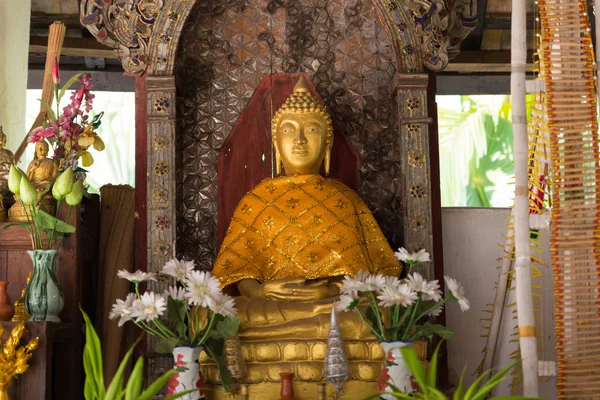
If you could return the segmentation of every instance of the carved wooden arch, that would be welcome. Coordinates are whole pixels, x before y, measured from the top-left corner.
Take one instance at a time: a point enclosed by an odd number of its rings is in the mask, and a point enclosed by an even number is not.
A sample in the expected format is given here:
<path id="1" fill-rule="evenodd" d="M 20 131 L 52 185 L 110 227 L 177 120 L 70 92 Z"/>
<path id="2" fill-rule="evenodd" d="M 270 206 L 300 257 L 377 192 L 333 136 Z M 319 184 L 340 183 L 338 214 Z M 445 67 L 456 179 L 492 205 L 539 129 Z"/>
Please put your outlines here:
<path id="1" fill-rule="evenodd" d="M 148 256 L 145 261 L 138 250 L 137 266 L 157 272 L 167 260 L 175 256 L 176 229 L 175 174 L 175 83 L 173 73 L 178 42 L 187 18 L 197 0 L 81 0 L 81 21 L 100 42 L 114 48 L 122 62 L 126 74 L 138 75 L 138 94 L 144 98 L 136 97 L 138 114 L 136 128 L 137 136 L 146 139 L 144 143 L 137 143 L 137 164 L 141 166 L 136 172 L 139 217 L 142 221 L 138 228 L 147 239 L 147 245 L 140 251 Z M 413 75 L 423 72 L 425 67 L 435 70 L 443 69 L 461 41 L 473 28 L 476 15 L 476 0 L 372 0 L 385 27 L 393 40 L 399 74 L 397 74 L 399 128 L 403 152 L 407 155 L 403 161 L 405 200 L 403 205 L 407 217 L 404 229 L 405 246 L 411 250 L 423 247 L 432 252 L 431 193 L 427 99 L 427 75 Z"/>

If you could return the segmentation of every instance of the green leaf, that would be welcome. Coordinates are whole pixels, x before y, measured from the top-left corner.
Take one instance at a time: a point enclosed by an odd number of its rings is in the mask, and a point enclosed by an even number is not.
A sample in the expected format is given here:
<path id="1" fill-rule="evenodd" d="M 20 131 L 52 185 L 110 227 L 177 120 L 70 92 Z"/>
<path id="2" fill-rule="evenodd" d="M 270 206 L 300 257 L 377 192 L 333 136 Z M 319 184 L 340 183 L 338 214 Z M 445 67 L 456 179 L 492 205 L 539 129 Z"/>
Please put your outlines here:
<path id="1" fill-rule="evenodd" d="M 185 321 L 186 315 L 186 305 L 182 303 L 177 301 L 170 297 L 168 297 L 167 309 L 168 311 L 168 319 L 171 329 L 177 334 L 179 338 L 187 338 L 187 325 Z"/>
<path id="2" fill-rule="evenodd" d="M 427 372 L 427 384 L 431 387 L 436 387 L 437 383 L 437 367 L 438 357 L 439 351 L 442 345 L 443 341 L 440 341 L 437 346 L 432 356 L 429 368 Z"/>
<path id="3" fill-rule="evenodd" d="M 123 375 L 129 359 L 131 356 L 136 346 L 140 339 L 138 339 L 129 349 L 122 360 L 106 392 L 106 398 L 109 399 L 116 397 L 117 393 L 121 391 L 122 389 Z"/>
<path id="4" fill-rule="evenodd" d="M 57 102 L 60 102 L 65 93 L 77 80 L 83 73 L 78 73 L 69 79 L 61 89 L 59 93 L 57 98 Z"/>
<path id="5" fill-rule="evenodd" d="M 1 225 L 0 226 L 0 230 L 6 229 L 14 226 L 18 226 L 24 228 L 28 228 L 29 226 L 28 224 L 24 223 L 6 223 Z"/>
<path id="6" fill-rule="evenodd" d="M 104 399 L 105 393 L 101 345 L 97 334 L 89 318 L 85 312 L 81 310 L 85 323 L 86 343 L 84 349 L 84 368 L 86 371 L 86 382 L 89 378 L 93 381 L 91 383 L 95 388 L 96 398 L 100 399 Z M 89 367 L 85 368 L 86 364 Z"/>
<path id="7" fill-rule="evenodd" d="M 442 325 L 426 322 L 425 324 L 416 326 L 416 331 L 413 335 L 414 338 L 421 337 L 431 338 L 434 334 L 440 336 L 442 339 L 447 340 L 451 339 L 453 335 L 452 331 L 446 327 Z"/>
<path id="8" fill-rule="evenodd" d="M 240 321 L 237 317 L 233 316 L 234 317 L 228 317 L 216 323 L 214 329 L 210 332 L 209 336 L 216 339 L 227 339 L 232 337 L 238 332 Z"/>
<path id="9" fill-rule="evenodd" d="M 179 338 L 169 338 L 160 341 L 154 346 L 154 350 L 158 353 L 172 353 L 173 349 L 179 344 L 180 340 Z"/>
<path id="10" fill-rule="evenodd" d="M 54 230 L 58 232 L 65 233 L 71 233 L 75 232 L 75 227 L 63 222 L 44 211 L 40 210 L 36 213 L 35 218 L 36 224 L 41 228 L 47 230 Z"/>
<path id="11" fill-rule="evenodd" d="M 204 349 L 210 357 L 214 360 L 217 365 L 222 385 L 227 392 L 231 391 L 232 379 L 231 375 L 229 371 L 226 367 L 225 362 L 223 355 L 224 339 L 218 339 L 210 338 L 204 345 Z"/>
<path id="12" fill-rule="evenodd" d="M 465 365 L 462 371 L 458 386 L 454 393 L 453 398 L 453 400 L 461 400 L 463 395 L 464 376 L 466 372 L 467 366 Z"/>
<path id="13" fill-rule="evenodd" d="M 492 371 L 486 371 L 480 375 L 466 391 L 463 397 L 464 400 L 472 400 L 472 395 L 473 397 L 476 393 L 481 383 L 491 372 Z"/>
<path id="14" fill-rule="evenodd" d="M 56 115 L 52 109 L 49 104 L 42 99 L 40 99 L 40 101 L 45 110 L 46 110 L 48 118 L 49 119 L 54 122 L 58 121 L 57 120 Z"/>
<path id="15" fill-rule="evenodd" d="M 139 357 L 136 363 L 128 380 L 125 391 L 125 400 L 137 400 L 141 391 L 142 387 L 143 375 L 143 357 Z"/>
<path id="16" fill-rule="evenodd" d="M 406 346 L 400 349 L 404 360 L 408 366 L 418 384 L 425 395 L 427 395 L 427 388 L 424 369 L 422 364 L 417 355 L 416 352 L 412 346 Z"/>

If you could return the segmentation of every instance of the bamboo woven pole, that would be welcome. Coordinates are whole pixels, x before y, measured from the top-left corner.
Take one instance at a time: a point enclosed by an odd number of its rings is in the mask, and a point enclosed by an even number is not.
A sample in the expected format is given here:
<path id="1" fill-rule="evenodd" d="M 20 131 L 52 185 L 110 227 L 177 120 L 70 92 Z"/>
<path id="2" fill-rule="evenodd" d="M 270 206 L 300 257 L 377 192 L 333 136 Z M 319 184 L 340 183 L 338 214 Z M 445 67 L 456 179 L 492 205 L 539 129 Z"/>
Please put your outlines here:
<path id="1" fill-rule="evenodd" d="M 59 60 L 66 31 L 66 27 L 62 22 L 56 21 L 49 27 L 48 47 L 42 89 L 42 100 L 51 105 L 54 93 L 53 89 L 52 72 L 52 66 L 55 59 Z M 46 115 L 46 111 L 40 102 L 40 111 L 33 124 L 28 131 L 20 146 L 15 152 L 14 157 L 15 163 L 18 163 L 26 148 L 29 142 L 29 133 L 35 128 L 41 125 Z"/>
<path id="2" fill-rule="evenodd" d="M 531 283 L 530 263 L 531 259 L 529 219 L 528 160 L 528 141 L 526 111 L 526 57 L 527 52 L 526 39 L 526 3 L 522 0 L 512 0 L 511 23 L 511 86 L 514 147 L 515 181 L 514 229 L 515 233 L 515 264 L 517 307 L 517 314 L 519 330 L 519 340 L 522 365 L 524 395 L 528 397 L 538 397 L 538 370 L 537 341 L 535 333 L 535 321 Z"/>
<path id="3" fill-rule="evenodd" d="M 598 6 L 598 1 L 596 0 L 594 2 L 595 25 L 596 29 L 595 28 L 596 43 L 595 52 L 597 58 L 600 53 L 600 9 Z M 600 68 L 598 68 L 597 71 L 597 84 L 599 84 L 600 82 Z M 599 96 L 600 95 L 600 91 L 598 91 Z"/>

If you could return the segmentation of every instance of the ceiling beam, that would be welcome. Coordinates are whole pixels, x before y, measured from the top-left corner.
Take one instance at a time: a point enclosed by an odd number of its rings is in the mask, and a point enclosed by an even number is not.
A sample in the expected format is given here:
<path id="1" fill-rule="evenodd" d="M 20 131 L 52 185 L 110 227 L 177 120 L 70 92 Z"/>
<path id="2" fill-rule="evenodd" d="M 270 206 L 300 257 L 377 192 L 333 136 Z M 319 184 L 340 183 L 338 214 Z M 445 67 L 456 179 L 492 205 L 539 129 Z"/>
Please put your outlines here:
<path id="1" fill-rule="evenodd" d="M 105 58 L 117 58 L 115 51 L 101 44 L 94 38 L 65 38 L 62 49 L 61 55 L 70 56 L 96 57 Z M 30 36 L 29 53 L 47 53 L 47 37 Z"/>
<path id="2" fill-rule="evenodd" d="M 441 72 L 479 73 L 505 73 L 510 72 L 511 65 L 510 55 L 510 51 L 461 51 L 455 59 L 450 61 L 449 65 Z M 534 71 L 534 63 L 531 63 L 526 65 L 527 71 Z M 527 60 L 532 60 L 533 54 L 530 50 L 527 56 Z"/>

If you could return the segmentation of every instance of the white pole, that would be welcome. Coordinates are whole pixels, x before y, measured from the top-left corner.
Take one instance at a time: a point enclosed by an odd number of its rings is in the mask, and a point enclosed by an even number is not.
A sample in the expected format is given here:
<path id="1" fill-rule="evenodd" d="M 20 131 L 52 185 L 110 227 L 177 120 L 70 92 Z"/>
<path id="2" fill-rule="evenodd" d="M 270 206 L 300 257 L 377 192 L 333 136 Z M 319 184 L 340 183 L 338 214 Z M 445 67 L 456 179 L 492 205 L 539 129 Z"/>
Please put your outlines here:
<path id="1" fill-rule="evenodd" d="M 516 261 L 515 265 L 516 282 L 517 307 L 524 390 L 525 397 L 538 397 L 538 364 L 534 314 L 531 285 L 530 258 L 530 241 L 528 191 L 528 145 L 526 111 L 526 81 L 525 70 L 527 49 L 526 44 L 526 2 L 522 0 L 512 0 L 511 31 L 511 84 L 515 174 L 515 191 L 514 220 Z"/>

